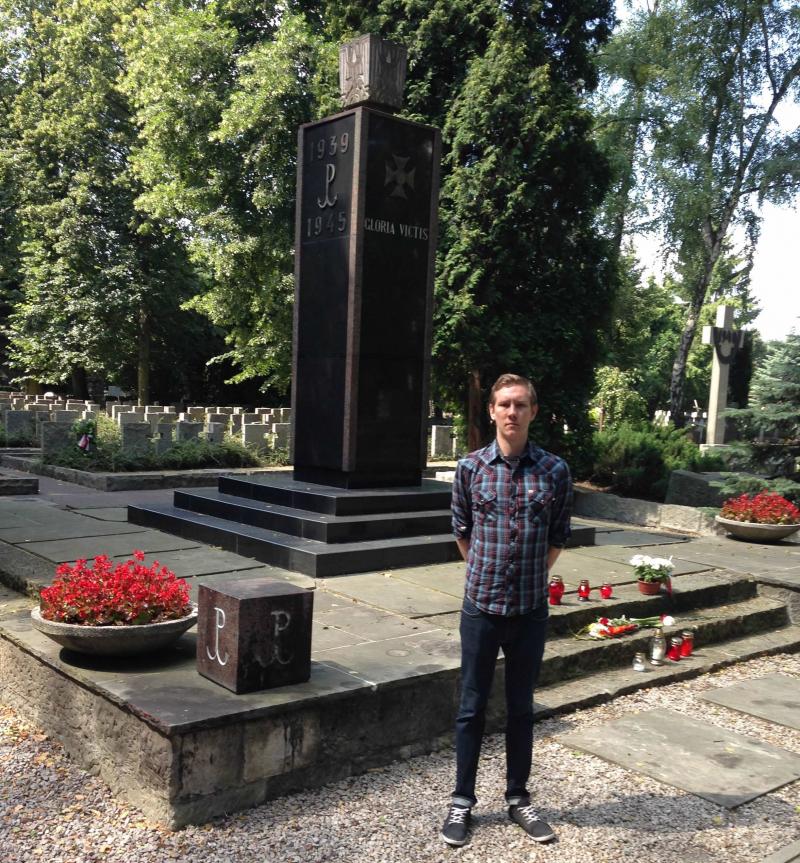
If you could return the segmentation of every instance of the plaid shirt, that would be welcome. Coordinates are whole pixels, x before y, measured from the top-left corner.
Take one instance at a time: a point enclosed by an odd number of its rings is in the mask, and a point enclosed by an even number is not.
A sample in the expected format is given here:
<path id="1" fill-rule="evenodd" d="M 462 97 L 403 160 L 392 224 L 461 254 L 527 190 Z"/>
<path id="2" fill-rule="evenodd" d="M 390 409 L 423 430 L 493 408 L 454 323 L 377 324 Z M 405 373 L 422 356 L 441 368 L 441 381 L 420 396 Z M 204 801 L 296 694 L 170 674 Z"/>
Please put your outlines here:
<path id="1" fill-rule="evenodd" d="M 453 530 L 456 537 L 470 540 L 467 562 L 466 596 L 483 612 L 505 616 L 526 614 L 547 601 L 547 558 L 549 546 L 564 547 L 570 534 L 570 517 L 572 502 L 572 482 L 566 461 L 528 442 L 516 466 L 512 467 L 500 451 L 495 441 L 485 448 L 471 453 L 458 463 L 452 491 Z"/>

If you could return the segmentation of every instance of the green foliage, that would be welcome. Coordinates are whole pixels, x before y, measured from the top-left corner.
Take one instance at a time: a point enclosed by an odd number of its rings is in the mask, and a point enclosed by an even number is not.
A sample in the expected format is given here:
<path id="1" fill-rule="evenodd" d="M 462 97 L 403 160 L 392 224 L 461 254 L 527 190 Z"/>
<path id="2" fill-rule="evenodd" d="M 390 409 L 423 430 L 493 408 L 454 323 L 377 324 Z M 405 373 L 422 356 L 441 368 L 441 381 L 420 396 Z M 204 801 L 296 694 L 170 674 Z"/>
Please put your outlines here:
<path id="1" fill-rule="evenodd" d="M 646 499 L 663 500 L 665 495 L 670 474 L 673 470 L 707 471 L 720 469 L 722 463 L 718 456 L 701 454 L 698 446 L 691 441 L 685 432 L 671 427 L 623 424 L 618 427 L 595 433 L 594 444 L 597 454 L 592 481 L 610 486 L 611 490 L 624 496 L 641 497 Z"/>
<path id="2" fill-rule="evenodd" d="M 736 419 L 745 437 L 756 437 L 776 441 L 800 440 L 800 334 L 792 333 L 782 342 L 768 343 L 766 356 L 756 369 L 752 378 L 749 408 L 732 410 L 728 413 Z"/>
<path id="3" fill-rule="evenodd" d="M 647 415 L 647 403 L 638 390 L 639 381 L 634 373 L 623 371 L 616 367 L 602 366 L 596 370 L 596 388 L 592 403 L 592 408 L 600 428 L 615 427 L 623 422 L 634 423 L 644 420 Z"/>
<path id="4" fill-rule="evenodd" d="M 217 467 L 249 467 L 262 465 L 262 460 L 253 452 L 237 441 L 227 440 L 220 444 L 197 440 L 179 442 L 161 456 L 155 453 L 133 454 L 122 451 L 118 442 L 105 440 L 101 436 L 89 453 L 84 454 L 77 446 L 62 450 L 49 457 L 48 464 L 95 472 L 120 472 L 166 470 L 180 470 Z"/>
<path id="5" fill-rule="evenodd" d="M 112 378 L 128 364 L 137 365 L 142 341 L 168 339 L 180 326 L 179 302 L 189 296 L 196 280 L 187 267 L 182 245 L 136 208 L 135 199 L 142 191 L 127 167 L 137 132 L 128 102 L 119 86 L 125 60 L 115 34 L 138 3 L 134 1 L 99 0 L 91 3 L 51 0 L 29 4 L 0 0 L 3 43 L 11 58 L 5 70 L 7 128 L 0 138 L 0 187 L 13 188 L 14 246 L 0 251 L 3 272 L 16 283 L 7 324 L 10 363 L 19 378 L 55 383 L 67 380 L 75 369 Z M 142 329 L 142 320 L 156 322 L 151 336 Z"/>
<path id="6" fill-rule="evenodd" d="M 752 495 L 764 491 L 777 493 L 796 504 L 800 503 L 800 483 L 784 477 L 768 478 L 740 472 L 731 472 L 725 471 L 722 480 L 712 482 L 711 485 L 719 489 L 721 494 L 727 498 L 736 497 L 742 494 Z"/>
<path id="7" fill-rule="evenodd" d="M 313 32 L 303 16 L 287 11 L 284 4 L 254 4 L 244 0 L 215 4 L 149 3 L 133 16 L 123 39 L 129 63 L 122 88 L 135 107 L 140 128 L 139 144 L 131 156 L 132 171 L 145 188 L 136 204 L 153 218 L 163 220 L 184 242 L 202 284 L 187 304 L 224 332 L 228 350 L 215 359 L 235 362 L 234 382 L 256 377 L 284 392 L 290 375 L 293 281 L 293 218 L 296 165 L 296 126 L 336 108 L 333 99 L 336 49 Z"/>
<path id="8" fill-rule="evenodd" d="M 765 200 L 780 202 L 793 198 L 800 183 L 800 140 L 794 131 L 783 132 L 773 118 L 780 105 L 798 96 L 800 36 L 796 6 L 791 0 L 663 0 L 631 15 L 603 57 L 609 83 L 604 107 L 605 147 L 615 167 L 615 195 L 607 221 L 620 242 L 622 233 L 659 228 L 672 261 L 678 294 L 685 300 L 680 337 L 677 342 L 671 376 L 670 396 L 672 415 L 680 420 L 692 348 L 706 302 L 715 296 L 715 279 L 725 278 L 723 257 L 731 252 L 727 242 L 736 226 L 744 238 L 744 259 L 749 262 L 757 238 L 761 203 Z"/>

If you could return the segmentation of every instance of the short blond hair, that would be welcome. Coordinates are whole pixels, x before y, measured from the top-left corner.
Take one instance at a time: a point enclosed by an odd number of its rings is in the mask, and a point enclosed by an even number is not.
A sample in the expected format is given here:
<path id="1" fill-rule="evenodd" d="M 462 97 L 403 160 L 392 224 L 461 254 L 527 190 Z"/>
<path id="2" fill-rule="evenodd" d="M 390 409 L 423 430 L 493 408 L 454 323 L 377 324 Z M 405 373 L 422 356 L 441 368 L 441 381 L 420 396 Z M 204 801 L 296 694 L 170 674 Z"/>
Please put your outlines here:
<path id="1" fill-rule="evenodd" d="M 490 393 L 489 404 L 494 406 L 496 399 L 496 392 L 503 388 L 513 386 L 522 386 L 528 388 L 531 404 L 531 406 L 536 405 L 538 400 L 536 391 L 531 381 L 523 376 L 511 373 L 504 373 L 496 380 L 491 389 Z"/>

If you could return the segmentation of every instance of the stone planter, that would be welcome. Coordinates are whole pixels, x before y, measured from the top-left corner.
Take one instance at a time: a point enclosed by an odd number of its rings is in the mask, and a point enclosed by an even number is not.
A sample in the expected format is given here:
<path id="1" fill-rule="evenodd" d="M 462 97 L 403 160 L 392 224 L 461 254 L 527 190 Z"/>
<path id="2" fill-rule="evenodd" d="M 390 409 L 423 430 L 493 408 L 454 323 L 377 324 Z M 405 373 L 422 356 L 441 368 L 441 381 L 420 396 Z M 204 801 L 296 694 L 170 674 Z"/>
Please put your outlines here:
<path id="1" fill-rule="evenodd" d="M 658 595 L 661 591 L 662 581 L 646 581 L 638 580 L 637 583 L 639 592 L 645 595 L 651 596 Z"/>
<path id="2" fill-rule="evenodd" d="M 800 524 L 764 524 L 749 522 L 743 522 L 725 518 L 718 515 L 715 519 L 716 523 L 723 527 L 727 533 L 738 539 L 747 540 L 753 542 L 774 542 L 786 538 L 800 529 Z"/>
<path id="3" fill-rule="evenodd" d="M 197 622 L 197 608 L 193 605 L 192 612 L 183 618 L 157 623 L 127 626 L 88 626 L 52 621 L 42 618 L 38 607 L 31 610 L 31 618 L 33 627 L 69 650 L 85 654 L 124 657 L 154 652 L 170 645 Z"/>

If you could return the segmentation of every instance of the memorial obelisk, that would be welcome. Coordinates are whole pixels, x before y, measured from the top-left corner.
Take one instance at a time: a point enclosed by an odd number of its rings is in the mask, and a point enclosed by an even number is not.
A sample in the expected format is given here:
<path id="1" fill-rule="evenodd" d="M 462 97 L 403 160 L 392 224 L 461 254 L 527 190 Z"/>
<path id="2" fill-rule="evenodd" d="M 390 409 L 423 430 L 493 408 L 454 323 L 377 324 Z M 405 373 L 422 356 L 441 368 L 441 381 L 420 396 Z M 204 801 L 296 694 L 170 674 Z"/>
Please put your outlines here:
<path id="1" fill-rule="evenodd" d="M 299 129 L 292 408 L 294 479 L 344 488 L 371 488 L 420 485 L 426 457 L 428 385 L 430 361 L 433 275 L 437 231 L 440 137 L 437 129 L 393 115 L 401 107 L 406 67 L 405 49 L 368 34 L 340 47 L 340 81 L 344 111 Z"/>

